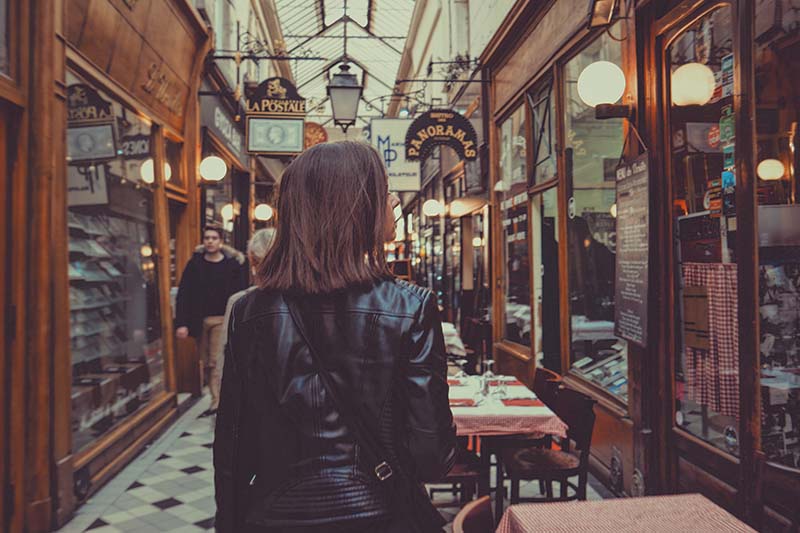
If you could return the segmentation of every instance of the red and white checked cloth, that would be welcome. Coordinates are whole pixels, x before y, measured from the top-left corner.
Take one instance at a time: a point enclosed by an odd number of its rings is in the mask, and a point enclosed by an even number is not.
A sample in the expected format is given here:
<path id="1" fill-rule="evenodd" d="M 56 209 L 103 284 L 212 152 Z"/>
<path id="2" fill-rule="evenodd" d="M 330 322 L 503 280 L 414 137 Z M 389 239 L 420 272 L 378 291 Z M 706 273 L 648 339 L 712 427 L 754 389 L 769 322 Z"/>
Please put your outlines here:
<path id="1" fill-rule="evenodd" d="M 683 268 L 683 278 L 686 286 L 700 286 L 707 287 L 710 337 L 708 350 L 686 347 L 686 390 L 690 399 L 708 407 L 716 413 L 739 418 L 739 358 L 737 264 L 695 263 L 684 263 Z"/>
<path id="2" fill-rule="evenodd" d="M 489 397 L 481 405 L 465 407 L 451 406 L 458 436 L 489 436 L 543 434 L 566 437 L 567 425 L 560 419 L 546 405 L 522 406 L 505 406 L 500 399 Z M 468 385 L 451 386 L 449 395 L 451 400 L 474 399 L 478 389 L 474 377 Z M 506 386 L 506 397 L 510 399 L 521 399 L 526 398 L 535 399 L 535 395 L 524 385 Z"/>
<path id="3" fill-rule="evenodd" d="M 602 533 L 672 533 L 676 532 L 687 533 L 756 532 L 754 530 L 700 494 L 641 497 L 594 501 L 543 503 L 512 505 L 506 511 L 497 529 L 497 533 L 522 533 L 526 532 L 559 533 L 583 533 L 588 531 Z"/>

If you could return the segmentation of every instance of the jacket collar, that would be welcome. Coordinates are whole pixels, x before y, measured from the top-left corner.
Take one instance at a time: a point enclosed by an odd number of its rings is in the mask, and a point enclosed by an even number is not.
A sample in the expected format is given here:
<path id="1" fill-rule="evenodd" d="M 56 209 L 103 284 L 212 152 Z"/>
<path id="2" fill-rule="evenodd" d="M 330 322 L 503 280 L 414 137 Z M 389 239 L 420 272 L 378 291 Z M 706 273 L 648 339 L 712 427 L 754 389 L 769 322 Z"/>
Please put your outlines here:
<path id="1" fill-rule="evenodd" d="M 224 256 L 230 259 L 234 259 L 241 265 L 245 265 L 246 258 L 244 254 L 238 250 L 226 244 L 223 244 L 221 250 Z M 204 245 L 199 245 L 195 248 L 194 255 L 202 255 L 204 252 Z"/>

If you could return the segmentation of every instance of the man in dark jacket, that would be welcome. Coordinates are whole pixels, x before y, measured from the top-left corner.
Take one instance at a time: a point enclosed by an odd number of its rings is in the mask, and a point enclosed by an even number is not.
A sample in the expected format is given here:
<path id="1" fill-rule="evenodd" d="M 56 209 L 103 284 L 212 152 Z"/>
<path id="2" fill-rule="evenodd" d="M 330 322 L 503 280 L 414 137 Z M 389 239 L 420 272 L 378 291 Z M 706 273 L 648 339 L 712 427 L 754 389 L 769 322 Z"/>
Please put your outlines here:
<path id="1" fill-rule="evenodd" d="M 223 234 L 220 228 L 209 226 L 204 229 L 203 238 L 203 245 L 198 248 L 184 270 L 178 290 L 176 306 L 176 336 L 181 339 L 190 336 L 198 340 L 198 352 L 204 368 L 204 381 L 208 385 L 211 396 L 211 407 L 203 415 L 208 416 L 216 413 L 219 400 L 220 374 L 217 363 L 221 358 L 224 314 L 228 298 L 248 285 L 247 272 L 244 255 L 233 248 L 223 244 Z"/>

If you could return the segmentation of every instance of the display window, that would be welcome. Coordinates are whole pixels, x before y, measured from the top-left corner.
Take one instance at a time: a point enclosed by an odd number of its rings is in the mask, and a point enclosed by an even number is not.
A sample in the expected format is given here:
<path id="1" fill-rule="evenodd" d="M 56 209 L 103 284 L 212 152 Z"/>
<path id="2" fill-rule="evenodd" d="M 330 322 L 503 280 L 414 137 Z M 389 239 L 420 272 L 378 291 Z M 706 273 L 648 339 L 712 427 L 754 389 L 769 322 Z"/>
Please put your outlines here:
<path id="1" fill-rule="evenodd" d="M 532 118 L 532 141 L 533 151 L 532 156 L 533 168 L 531 174 L 531 180 L 532 184 L 542 183 L 557 177 L 557 160 L 554 148 L 555 131 L 554 120 L 556 103 L 553 91 L 553 80 L 549 78 L 538 84 L 527 96 Z"/>
<path id="2" fill-rule="evenodd" d="M 221 180 L 214 182 L 203 182 L 204 202 L 204 217 L 205 225 L 214 225 L 222 228 L 224 232 L 224 238 L 225 242 L 229 243 L 233 242 L 234 220 L 236 213 L 236 206 L 233 199 L 232 182 L 233 181 L 231 165 L 228 165 L 228 171 L 225 177 Z M 207 155 L 219 155 L 217 154 L 204 154 Z"/>
<path id="3" fill-rule="evenodd" d="M 558 189 L 554 187 L 532 197 L 531 205 L 532 250 L 531 254 L 534 309 L 533 315 L 534 327 L 533 338 L 537 364 L 558 373 L 562 372 L 561 363 L 560 317 L 559 280 L 559 238 Z"/>
<path id="4" fill-rule="evenodd" d="M 165 178 L 168 184 L 180 189 L 186 189 L 186 179 L 182 171 L 182 164 L 181 166 L 183 145 L 179 142 L 167 138 L 165 141 L 165 153 L 166 157 Z"/>
<path id="5" fill-rule="evenodd" d="M 71 329 L 73 451 L 79 452 L 125 420 L 165 390 L 161 320 L 154 216 L 152 155 L 145 150 L 133 151 L 122 149 L 125 141 L 151 140 L 151 125 L 134 112 L 69 71 L 67 75 L 69 105 L 67 175 L 70 325 Z"/>
<path id="6" fill-rule="evenodd" d="M 793 467 L 800 467 L 800 229 L 800 199 L 796 174 L 800 160 L 797 149 L 800 118 L 800 9 L 783 10 L 776 0 L 760 2 L 756 15 L 756 43 L 755 66 L 757 86 L 756 97 L 756 118 L 757 150 L 756 159 L 759 242 L 759 295 L 762 427 L 761 432 L 761 448 L 769 460 Z"/>
<path id="7" fill-rule="evenodd" d="M 505 267 L 505 305 L 504 338 L 509 341 L 526 346 L 531 344 L 531 313 L 530 290 L 529 245 L 529 222 L 528 215 L 526 129 L 527 118 L 525 105 L 522 105 L 500 124 L 500 150 L 499 187 L 494 188 L 501 191 L 500 211 Z"/>
<path id="8" fill-rule="evenodd" d="M 567 223 L 571 356 L 570 365 L 573 372 L 610 392 L 623 401 L 628 401 L 627 343 L 614 335 L 616 236 L 616 190 L 615 173 L 622 154 L 625 133 L 622 119 L 598 120 L 595 116 L 594 103 L 585 101 L 581 94 L 580 77 L 600 61 L 622 66 L 622 45 L 609 34 L 619 34 L 619 27 L 603 34 L 564 65 L 565 87 L 565 163 L 568 204 Z"/>
<path id="9" fill-rule="evenodd" d="M 675 401 L 677 426 L 727 452 L 739 455 L 739 368 L 737 259 L 735 255 L 736 230 L 735 175 L 736 144 L 733 96 L 735 92 L 733 38 L 733 9 L 723 3 L 681 30 L 671 41 L 665 53 L 667 78 L 668 131 L 671 153 L 668 175 L 671 179 L 675 263 L 673 267 L 676 301 Z"/>

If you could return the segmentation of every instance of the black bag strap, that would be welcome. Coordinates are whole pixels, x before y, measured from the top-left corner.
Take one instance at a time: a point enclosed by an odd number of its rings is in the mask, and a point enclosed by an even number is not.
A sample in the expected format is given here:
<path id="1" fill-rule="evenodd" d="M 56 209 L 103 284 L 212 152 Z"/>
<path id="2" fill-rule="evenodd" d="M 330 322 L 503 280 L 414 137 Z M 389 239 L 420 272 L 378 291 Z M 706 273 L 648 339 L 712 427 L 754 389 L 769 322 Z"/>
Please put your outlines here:
<path id="1" fill-rule="evenodd" d="M 326 366 L 323 358 L 312 342 L 307 332 L 303 318 L 296 302 L 289 298 L 285 297 L 292 319 L 301 337 L 307 346 L 327 392 L 342 415 L 347 425 L 354 433 L 356 443 L 361 447 L 366 459 L 374 466 L 373 471 L 378 481 L 385 481 L 392 477 L 396 469 L 389 464 L 385 450 L 372 432 L 368 431 L 363 422 L 352 410 L 352 404 L 344 400 Z"/>

